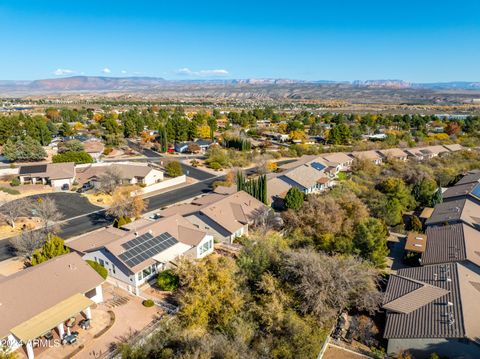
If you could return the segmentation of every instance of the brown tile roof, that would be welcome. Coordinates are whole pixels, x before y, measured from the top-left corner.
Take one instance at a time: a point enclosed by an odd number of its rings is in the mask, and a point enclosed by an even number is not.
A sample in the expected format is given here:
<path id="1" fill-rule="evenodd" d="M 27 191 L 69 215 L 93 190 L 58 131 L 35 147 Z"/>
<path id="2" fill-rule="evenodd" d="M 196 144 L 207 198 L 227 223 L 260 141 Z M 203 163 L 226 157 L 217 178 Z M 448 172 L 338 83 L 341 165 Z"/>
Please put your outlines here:
<path id="1" fill-rule="evenodd" d="M 455 151 L 460 151 L 464 149 L 465 148 L 461 145 L 459 144 L 452 144 L 448 145 L 442 145 L 450 151 L 454 152 Z"/>
<path id="2" fill-rule="evenodd" d="M 33 267 L 31 267 L 4 278 L 0 282 L 0 338 L 5 337 L 11 329 L 72 296 L 79 293 L 84 294 L 99 285 L 105 280 L 75 253 L 71 253 L 57 257 Z"/>
<path id="3" fill-rule="evenodd" d="M 327 153 L 320 155 L 321 157 L 330 162 L 341 164 L 350 163 L 353 161 L 353 158 L 344 153 L 340 152 L 336 152 L 338 153 Z"/>
<path id="4" fill-rule="evenodd" d="M 298 167 L 314 160 L 319 156 L 316 155 L 304 155 L 299 158 L 291 162 L 286 163 L 280 166 L 279 165 L 279 169 L 285 170 L 289 170 Z"/>
<path id="5" fill-rule="evenodd" d="M 444 200 L 448 200 L 454 198 L 463 197 L 471 194 L 471 193 L 478 185 L 480 188 L 480 184 L 477 182 L 470 182 L 472 183 L 458 184 L 457 184 L 447 189 L 442 195 Z"/>
<path id="6" fill-rule="evenodd" d="M 352 152 L 352 156 L 358 159 L 375 160 L 379 160 L 383 158 L 375 151 L 373 150 L 369 150 L 371 151 Z"/>
<path id="7" fill-rule="evenodd" d="M 396 275 L 391 276 L 392 280 L 388 283 L 385 295 L 385 301 L 387 312 L 387 318 L 384 334 L 384 338 L 470 338 L 474 340 L 480 337 L 479 321 L 473 318 L 478 318 L 480 298 L 480 292 L 477 288 L 477 284 L 480 284 L 480 275 L 458 263 L 442 264 L 400 269 Z M 388 309 L 389 297 L 398 302 L 394 307 L 395 311 Z"/>
<path id="8" fill-rule="evenodd" d="M 390 157 L 397 158 L 403 158 L 408 157 L 408 154 L 404 151 L 398 148 L 393 148 L 389 149 L 381 150 L 378 151 L 382 156 L 386 158 Z"/>
<path id="9" fill-rule="evenodd" d="M 239 191 L 220 200 L 201 208 L 200 213 L 204 214 L 227 230 L 233 234 L 247 223 L 251 223 L 258 214 L 267 207 L 261 202 L 244 191 Z"/>
<path id="10" fill-rule="evenodd" d="M 419 214 L 419 218 L 426 219 L 430 218 L 434 210 L 434 208 L 429 207 L 425 207 L 422 211 L 420 215 Z"/>
<path id="11" fill-rule="evenodd" d="M 316 185 L 319 179 L 328 177 L 322 172 L 306 164 L 300 166 L 283 173 L 280 178 L 285 177 L 299 184 L 305 188 L 310 188 Z"/>
<path id="12" fill-rule="evenodd" d="M 125 263 L 119 257 L 125 250 L 122 245 L 138 236 L 148 233 L 157 236 L 163 233 L 168 233 L 179 242 L 192 246 L 197 245 L 205 237 L 206 233 L 198 229 L 180 215 L 173 215 L 154 221 L 141 221 L 136 228 L 133 221 L 130 231 L 120 230 L 110 227 L 96 231 L 89 236 L 81 236 L 65 243 L 68 247 L 76 250 L 83 249 L 83 251 L 92 251 L 100 248 L 105 248 L 119 259 L 128 268 L 134 273 L 155 262 L 152 256 L 132 267 Z"/>
<path id="13" fill-rule="evenodd" d="M 480 171 L 472 171 L 468 173 L 465 176 L 457 182 L 456 185 L 462 185 L 467 183 L 478 182 L 480 181 Z"/>
<path id="14" fill-rule="evenodd" d="M 267 181 L 267 186 L 268 198 L 272 199 L 274 197 L 284 198 L 290 188 L 293 188 L 289 184 L 277 177 L 273 178 L 272 178 Z"/>
<path id="15" fill-rule="evenodd" d="M 111 164 L 109 165 L 99 165 L 101 166 L 94 165 L 83 167 L 77 168 L 77 181 L 81 184 L 85 183 L 93 179 L 97 178 L 104 173 L 110 168 L 114 170 L 118 171 L 123 179 L 130 180 L 135 177 L 139 177 L 142 178 L 148 175 L 153 169 L 147 165 L 133 164 Z"/>
<path id="16" fill-rule="evenodd" d="M 75 166 L 73 162 L 68 162 L 64 163 L 50 163 L 43 165 L 33 165 L 21 166 L 18 173 L 22 176 L 31 176 L 47 178 L 53 180 L 60 179 L 75 178 Z"/>
<path id="17" fill-rule="evenodd" d="M 428 227 L 426 231 L 428 238 L 426 249 L 422 256 L 422 264 L 426 265 L 431 264 L 463 261 L 468 260 L 480 267 L 480 232 L 473 228 L 462 223 L 438 227 Z"/>
<path id="18" fill-rule="evenodd" d="M 464 199 L 447 201 L 436 205 L 434 210 L 430 218 L 426 222 L 427 225 L 438 225 L 447 223 L 451 224 L 459 222 L 463 222 L 474 227 L 480 224 L 480 206 L 467 198 Z"/>

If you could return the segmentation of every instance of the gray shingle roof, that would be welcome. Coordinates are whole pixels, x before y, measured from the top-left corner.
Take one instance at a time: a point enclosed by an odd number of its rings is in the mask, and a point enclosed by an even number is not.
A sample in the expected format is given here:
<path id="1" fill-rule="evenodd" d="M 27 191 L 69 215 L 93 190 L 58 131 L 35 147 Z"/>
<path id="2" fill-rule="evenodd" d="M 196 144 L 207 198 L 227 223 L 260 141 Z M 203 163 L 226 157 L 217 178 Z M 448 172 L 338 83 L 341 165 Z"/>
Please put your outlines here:
<path id="1" fill-rule="evenodd" d="M 472 182 L 470 183 L 460 184 L 456 184 L 456 185 L 447 189 L 443 194 L 443 199 L 445 200 L 449 200 L 453 198 L 457 198 L 466 196 L 471 194 L 472 190 L 477 186 L 480 186 L 479 182 Z"/>

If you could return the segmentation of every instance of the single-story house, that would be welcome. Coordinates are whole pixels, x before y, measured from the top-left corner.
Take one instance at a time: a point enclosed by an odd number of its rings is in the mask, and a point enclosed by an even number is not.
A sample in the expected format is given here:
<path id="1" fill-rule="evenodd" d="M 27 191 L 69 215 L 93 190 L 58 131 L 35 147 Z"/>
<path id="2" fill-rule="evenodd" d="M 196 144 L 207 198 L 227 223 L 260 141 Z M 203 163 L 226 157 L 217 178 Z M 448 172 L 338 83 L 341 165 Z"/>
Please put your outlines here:
<path id="1" fill-rule="evenodd" d="M 94 160 L 98 162 L 104 151 L 105 147 L 102 141 L 98 139 L 90 139 L 83 142 L 84 147 L 84 151 L 91 155 Z"/>
<path id="2" fill-rule="evenodd" d="M 78 165 L 76 169 L 77 177 L 77 182 L 81 185 L 88 183 L 90 183 L 95 186 L 98 185 L 98 178 L 109 169 L 118 172 L 122 178 L 123 184 L 133 184 L 131 185 L 139 184 L 147 186 L 163 181 L 164 175 L 162 171 L 146 164 L 134 163 L 103 163 L 99 164 Z"/>
<path id="3" fill-rule="evenodd" d="M 463 223 L 458 223 L 449 225 L 436 227 L 428 227 L 426 230 L 426 235 L 428 239 L 424 253 L 422 254 L 421 263 L 424 265 L 454 262 L 461 262 L 467 265 L 468 262 L 477 266 L 480 268 L 480 231 L 477 230 Z"/>
<path id="4" fill-rule="evenodd" d="M 208 233 L 218 240 L 225 242 L 232 243 L 237 236 L 248 235 L 249 226 L 253 223 L 256 217 L 269 209 L 264 204 L 244 191 L 241 191 L 230 194 L 224 195 L 216 193 L 204 196 L 194 200 L 191 203 L 172 206 L 159 212 L 159 216 L 166 217 L 174 214 L 178 214 L 184 217 L 197 228 Z"/>
<path id="5" fill-rule="evenodd" d="M 353 158 L 361 160 L 368 160 L 372 162 L 377 165 L 381 164 L 383 159 L 382 156 L 375 151 L 373 150 L 369 150 L 371 151 L 366 151 L 352 152 L 351 155 Z"/>
<path id="6" fill-rule="evenodd" d="M 480 276 L 478 272 L 460 263 L 445 263 L 439 264 L 399 269 L 396 274 L 390 276 L 383 302 L 383 308 L 386 312 L 386 323 L 384 333 L 384 338 L 388 339 L 387 354 L 392 355 L 407 351 L 417 359 L 427 358 L 433 351 L 442 357 L 470 359 L 480 358 L 480 327 L 478 319 L 480 315 Z"/>
<path id="7" fill-rule="evenodd" d="M 461 184 L 457 184 L 447 189 L 442 194 L 444 202 L 446 201 L 455 200 L 468 197 L 470 199 L 480 204 L 480 183 L 476 182 L 471 182 L 469 183 Z"/>
<path id="8" fill-rule="evenodd" d="M 398 148 L 392 148 L 390 149 L 381 150 L 377 151 L 382 155 L 382 157 L 386 159 L 388 158 L 392 158 L 396 159 L 400 161 L 406 161 L 408 158 L 408 154 L 404 151 Z"/>
<path id="9" fill-rule="evenodd" d="M 326 153 L 321 155 L 320 157 L 331 163 L 338 163 L 340 166 L 340 170 L 349 170 L 353 162 L 353 158 L 344 153 L 340 152 L 336 152 L 338 153 Z"/>
<path id="10" fill-rule="evenodd" d="M 24 165 L 19 167 L 19 179 L 22 184 L 26 184 L 30 183 L 34 184 L 39 183 L 44 184 L 48 184 L 56 188 L 60 188 L 65 185 L 71 186 L 74 182 L 76 177 L 76 172 L 74 162 L 68 162 L 66 163 L 54 163 L 30 165 Z"/>
<path id="11" fill-rule="evenodd" d="M 476 228 L 480 225 L 480 206 L 476 203 L 468 198 L 448 201 L 436 205 L 432 214 L 426 221 L 426 226 L 441 226 L 447 224 L 464 223 Z"/>
<path id="12" fill-rule="evenodd" d="M 447 145 L 442 145 L 451 152 L 455 152 L 460 151 L 465 149 L 462 145 L 458 144 L 451 144 Z"/>
<path id="13" fill-rule="evenodd" d="M 310 163 L 302 165 L 282 173 L 277 177 L 281 180 L 285 182 L 292 187 L 296 187 L 306 194 L 322 191 L 328 188 L 332 185 L 332 178 L 325 173 L 327 167 L 319 162 L 314 161 Z"/>
<path id="14" fill-rule="evenodd" d="M 199 146 L 201 152 L 205 152 L 214 142 L 210 140 L 197 140 L 195 141 L 179 142 L 174 145 L 175 152 L 182 153 L 190 152 L 189 151 L 189 146 L 191 145 L 195 145 Z"/>
<path id="15" fill-rule="evenodd" d="M 33 359 L 35 355 L 34 342 L 39 338 L 52 330 L 56 330 L 59 338 L 63 338 L 66 331 L 64 323 L 71 318 L 83 313 L 84 319 L 90 319 L 94 322 L 90 308 L 93 304 L 103 302 L 102 284 L 105 280 L 76 253 L 69 253 L 28 268 L 6 277 L 0 277 L 0 340 L 13 350 L 25 345 L 28 358 Z"/>
<path id="16" fill-rule="evenodd" d="M 473 170 L 475 171 L 471 171 L 466 174 L 455 184 L 457 185 L 461 185 L 474 182 L 480 182 L 480 170 Z"/>
<path id="17" fill-rule="evenodd" d="M 69 240 L 66 244 L 71 250 L 77 252 L 86 260 L 93 260 L 107 269 L 109 274 L 108 280 L 136 295 L 140 295 L 140 287 L 158 273 L 169 267 L 174 260 L 180 256 L 188 256 L 196 259 L 201 258 L 213 252 L 213 237 L 205 232 L 197 228 L 180 215 L 175 215 L 154 221 L 150 220 L 139 220 L 119 229 L 112 227 L 103 228 Z"/>

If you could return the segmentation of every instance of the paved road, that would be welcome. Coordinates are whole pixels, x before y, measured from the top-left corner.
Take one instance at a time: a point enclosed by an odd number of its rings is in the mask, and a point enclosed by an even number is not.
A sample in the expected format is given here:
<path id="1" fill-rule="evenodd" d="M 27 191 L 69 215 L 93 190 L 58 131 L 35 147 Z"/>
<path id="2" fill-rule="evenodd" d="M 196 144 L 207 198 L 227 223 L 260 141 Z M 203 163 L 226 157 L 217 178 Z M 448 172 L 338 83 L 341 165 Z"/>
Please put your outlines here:
<path id="1" fill-rule="evenodd" d="M 143 148 L 137 143 L 131 140 L 127 140 L 129 146 L 134 149 L 141 153 L 147 157 L 147 159 L 143 159 L 143 161 L 159 162 L 163 161 L 167 161 L 172 159 L 177 160 L 182 160 L 186 158 L 193 158 L 193 156 L 189 156 L 181 155 L 177 157 L 166 157 L 159 153 L 155 151 L 148 149 Z M 201 170 L 192 166 L 182 163 L 181 164 L 184 173 L 188 176 L 197 180 L 202 181 L 215 177 L 215 175 Z"/>

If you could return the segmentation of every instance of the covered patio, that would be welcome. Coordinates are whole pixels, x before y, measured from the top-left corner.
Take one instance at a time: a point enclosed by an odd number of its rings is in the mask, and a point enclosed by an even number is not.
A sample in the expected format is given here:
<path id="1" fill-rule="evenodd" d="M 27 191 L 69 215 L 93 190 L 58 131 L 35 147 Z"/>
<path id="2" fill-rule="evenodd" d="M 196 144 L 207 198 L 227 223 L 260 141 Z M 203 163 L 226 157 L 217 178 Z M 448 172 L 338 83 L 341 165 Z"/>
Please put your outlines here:
<path id="1" fill-rule="evenodd" d="M 76 294 L 26 321 L 12 329 L 11 332 L 18 341 L 24 346 L 28 359 L 33 359 L 36 351 L 38 353 L 47 348 L 60 346 L 62 343 L 62 339 L 70 337 L 75 325 L 82 319 L 92 320 L 91 306 L 95 304 L 92 300 L 81 294 Z"/>

